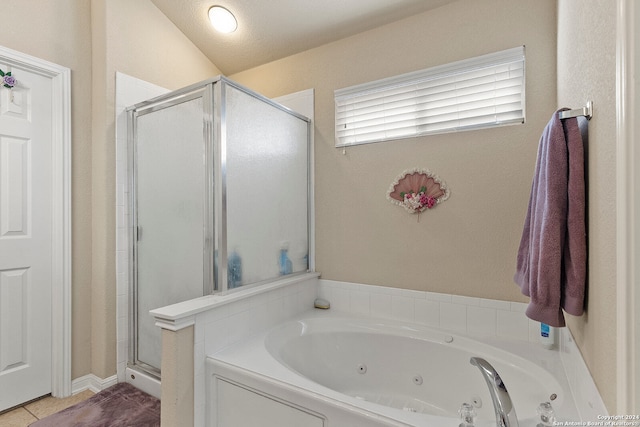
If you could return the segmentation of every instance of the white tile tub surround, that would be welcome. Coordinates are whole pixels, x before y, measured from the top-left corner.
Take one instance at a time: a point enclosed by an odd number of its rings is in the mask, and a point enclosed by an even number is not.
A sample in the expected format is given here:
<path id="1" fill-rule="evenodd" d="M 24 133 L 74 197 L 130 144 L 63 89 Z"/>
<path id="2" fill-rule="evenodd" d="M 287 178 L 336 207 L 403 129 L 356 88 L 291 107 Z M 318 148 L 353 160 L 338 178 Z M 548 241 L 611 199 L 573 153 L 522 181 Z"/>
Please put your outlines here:
<path id="1" fill-rule="evenodd" d="M 539 343 L 540 323 L 527 318 L 525 314 L 527 303 L 521 303 L 401 289 L 320 279 L 318 286 L 318 296 L 329 301 L 332 310 L 359 315 L 413 322 L 447 330 L 473 338 L 486 337 L 506 338 L 512 340 Z M 598 415 L 607 415 L 607 411 L 584 361 L 568 328 L 557 328 L 557 346 L 575 403 L 583 421 L 598 421 Z"/>
<path id="2" fill-rule="evenodd" d="M 176 330 L 195 324 L 194 335 L 194 423 L 196 427 L 205 426 L 205 360 L 207 354 L 213 354 L 227 346 L 246 339 L 313 308 L 313 304 L 318 292 L 318 273 L 308 273 L 288 276 L 272 283 L 235 291 L 226 295 L 214 294 L 151 311 L 156 319 L 156 325 L 171 330 Z"/>
<path id="3" fill-rule="evenodd" d="M 567 376 L 570 389 L 574 398 L 577 409 L 582 416 L 582 421 L 602 421 L 597 416 L 609 415 L 602 399 L 568 327 L 559 329 L 559 346 L 560 356 Z"/>
<path id="4" fill-rule="evenodd" d="M 376 286 L 320 279 L 319 284 L 319 297 L 326 299 L 331 303 L 331 309 L 359 315 L 413 322 L 447 330 L 472 337 L 484 337 L 489 336 L 526 341 L 537 342 L 540 323 L 529 319 L 523 314 L 528 304 L 487 299 Z"/>

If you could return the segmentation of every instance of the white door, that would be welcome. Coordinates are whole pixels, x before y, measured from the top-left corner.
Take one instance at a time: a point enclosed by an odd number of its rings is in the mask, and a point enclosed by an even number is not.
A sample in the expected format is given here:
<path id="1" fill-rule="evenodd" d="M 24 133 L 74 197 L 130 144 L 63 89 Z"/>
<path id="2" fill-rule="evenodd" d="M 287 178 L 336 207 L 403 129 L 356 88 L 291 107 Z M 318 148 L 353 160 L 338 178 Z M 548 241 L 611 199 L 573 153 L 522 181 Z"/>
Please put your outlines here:
<path id="1" fill-rule="evenodd" d="M 52 392 L 52 222 L 52 190 L 53 186 L 52 171 L 53 120 L 52 109 L 53 92 L 51 79 L 23 68 L 0 63 L 0 69 L 4 72 L 11 71 L 18 83 L 12 90 L 0 86 L 0 411 Z"/>

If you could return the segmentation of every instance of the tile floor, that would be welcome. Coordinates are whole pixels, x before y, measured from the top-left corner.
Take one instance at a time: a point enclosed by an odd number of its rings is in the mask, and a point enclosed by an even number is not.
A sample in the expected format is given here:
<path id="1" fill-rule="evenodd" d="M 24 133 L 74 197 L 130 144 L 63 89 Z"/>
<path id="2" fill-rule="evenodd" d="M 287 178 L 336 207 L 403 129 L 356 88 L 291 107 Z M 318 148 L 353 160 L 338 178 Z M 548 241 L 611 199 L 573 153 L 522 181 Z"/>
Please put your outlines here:
<path id="1" fill-rule="evenodd" d="M 42 398 L 0 415 L 0 426 L 5 427 L 26 427 L 38 420 L 67 408 L 91 397 L 95 394 L 91 390 L 86 390 L 75 395 L 63 399 L 55 398 L 50 396 Z"/>

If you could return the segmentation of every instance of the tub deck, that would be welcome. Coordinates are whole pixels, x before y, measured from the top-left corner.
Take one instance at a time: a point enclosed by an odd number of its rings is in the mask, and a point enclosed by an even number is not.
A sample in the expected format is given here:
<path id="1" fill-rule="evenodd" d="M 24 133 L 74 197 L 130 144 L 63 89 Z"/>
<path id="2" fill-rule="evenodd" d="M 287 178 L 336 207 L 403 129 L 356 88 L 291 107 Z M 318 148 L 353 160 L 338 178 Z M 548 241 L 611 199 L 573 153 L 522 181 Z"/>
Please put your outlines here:
<path id="1" fill-rule="evenodd" d="M 321 421 L 316 425 L 375 426 L 419 426 L 430 427 L 457 426 L 459 421 L 454 408 L 477 395 L 482 397 L 483 405 L 479 410 L 478 427 L 495 425 L 492 403 L 482 377 L 475 367 L 470 365 L 466 354 L 447 375 L 454 380 L 463 370 L 469 381 L 479 387 L 478 392 L 469 392 L 473 387 L 466 385 L 466 377 L 452 390 L 441 390 L 453 396 L 446 412 L 438 408 L 419 407 L 410 399 L 429 404 L 422 399 L 403 394 L 391 377 L 384 380 L 382 387 L 373 388 L 368 395 L 366 390 L 348 391 L 344 386 L 355 382 L 340 373 L 334 380 L 326 378 L 334 369 L 324 372 L 322 367 L 313 365 L 329 358 L 331 354 L 318 354 L 315 361 L 312 354 L 296 348 L 294 341 L 302 335 L 325 333 L 336 335 L 357 331 L 406 338 L 419 345 L 421 340 L 473 348 L 472 353 L 479 356 L 509 354 L 512 359 L 512 368 L 517 370 L 518 365 L 526 364 L 535 376 L 550 384 L 549 389 L 562 397 L 553 403 L 559 420 L 579 420 L 558 352 L 548 350 L 531 343 L 492 338 L 479 341 L 424 326 L 394 321 L 353 316 L 328 311 L 312 310 L 293 320 L 208 356 L 207 361 L 208 386 L 207 407 L 207 425 L 222 427 L 219 400 L 225 392 L 248 392 L 244 400 L 257 396 L 304 413 Z M 540 402 L 527 402 L 526 408 L 518 406 L 518 402 L 514 401 L 521 427 L 537 425 L 535 410 Z M 349 340 L 339 343 L 333 343 L 328 346 L 343 347 Z M 261 421 L 263 426 L 269 416 L 266 409 Z M 353 361 L 344 361 L 354 367 L 354 376 L 358 367 Z M 343 385 L 335 385 L 341 377 L 346 377 Z M 425 373 L 425 379 L 435 375 L 434 371 Z M 508 389 L 509 385 L 507 377 L 503 376 Z M 418 349 L 415 353 L 430 352 Z M 310 350 L 321 353 L 319 348 Z M 546 390 L 539 396 L 547 396 Z M 368 349 L 370 353 L 380 351 Z M 398 361 L 403 365 L 410 362 Z"/>

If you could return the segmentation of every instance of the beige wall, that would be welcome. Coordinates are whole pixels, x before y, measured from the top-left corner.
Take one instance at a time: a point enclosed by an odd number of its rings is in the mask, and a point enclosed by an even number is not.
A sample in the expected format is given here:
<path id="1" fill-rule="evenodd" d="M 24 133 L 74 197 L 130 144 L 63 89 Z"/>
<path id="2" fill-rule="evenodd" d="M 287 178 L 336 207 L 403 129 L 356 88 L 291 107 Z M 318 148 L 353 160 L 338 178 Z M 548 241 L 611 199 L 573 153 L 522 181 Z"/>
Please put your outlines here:
<path id="1" fill-rule="evenodd" d="M 322 278 L 506 300 L 526 301 L 512 280 L 515 269 L 515 259 L 526 211 L 539 137 L 544 126 L 556 108 L 556 1 L 463 0 L 422 14 L 235 75 L 230 77 L 270 97 L 314 87 L 315 91 L 316 219 L 316 262 Z M 343 87 L 526 44 L 527 66 L 527 124 L 493 129 L 431 136 L 348 148 L 345 155 L 334 147 L 333 90 Z M 385 195 L 390 183 L 404 170 L 413 167 L 428 168 L 442 178 L 451 188 L 451 198 L 433 210 L 422 214 L 420 220 L 387 201 Z"/>
<path id="2" fill-rule="evenodd" d="M 92 189 L 93 239 L 92 264 L 92 339 L 93 345 L 92 372 L 103 379 L 116 373 L 116 315 L 115 176 L 115 72 L 118 71 L 169 89 L 176 89 L 221 73 L 149 0 L 92 0 L 93 60 L 93 113 L 92 117 L 93 135 Z"/>
<path id="3" fill-rule="evenodd" d="M 91 373 L 91 254 L 92 250 L 91 195 L 91 48 L 90 3 L 82 0 L 57 0 L 53 2 L 44 2 L 40 0 L 3 0 L 0 16 L 0 45 L 71 68 L 72 138 L 72 238 L 73 263 L 72 276 L 72 302 L 74 312 L 72 322 L 72 374 L 74 378 Z"/>
<path id="4" fill-rule="evenodd" d="M 589 276 L 586 315 L 570 319 L 569 326 L 610 413 L 615 413 L 616 407 L 616 202 L 615 188 L 616 184 L 616 2 L 595 0 L 560 0 L 558 4 L 558 105 L 581 106 L 589 99 L 594 101 L 594 117 L 589 123 L 588 164 L 588 201 Z"/>
<path id="5" fill-rule="evenodd" d="M 161 425 L 168 426 L 192 426 L 194 422 L 194 325 L 177 331 L 162 329 L 162 362 L 161 366 L 162 376 Z"/>

